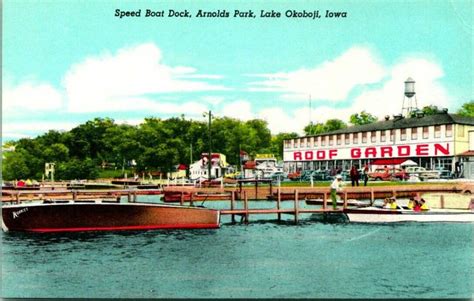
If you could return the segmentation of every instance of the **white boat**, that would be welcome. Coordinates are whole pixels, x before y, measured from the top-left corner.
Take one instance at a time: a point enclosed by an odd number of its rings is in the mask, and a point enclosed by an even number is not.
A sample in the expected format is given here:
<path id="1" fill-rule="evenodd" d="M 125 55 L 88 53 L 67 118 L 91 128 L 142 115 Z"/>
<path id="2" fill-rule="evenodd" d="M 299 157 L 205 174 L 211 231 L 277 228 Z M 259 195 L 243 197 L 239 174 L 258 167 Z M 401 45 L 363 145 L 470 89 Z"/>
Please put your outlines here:
<path id="1" fill-rule="evenodd" d="M 367 207 L 363 208 L 350 208 L 344 209 L 344 214 L 346 214 L 350 222 L 367 223 L 382 223 L 405 222 L 463 222 L 474 223 L 474 211 L 470 210 L 444 209 L 432 209 L 425 211 L 416 212 L 408 209 L 384 209 L 377 207 Z"/>

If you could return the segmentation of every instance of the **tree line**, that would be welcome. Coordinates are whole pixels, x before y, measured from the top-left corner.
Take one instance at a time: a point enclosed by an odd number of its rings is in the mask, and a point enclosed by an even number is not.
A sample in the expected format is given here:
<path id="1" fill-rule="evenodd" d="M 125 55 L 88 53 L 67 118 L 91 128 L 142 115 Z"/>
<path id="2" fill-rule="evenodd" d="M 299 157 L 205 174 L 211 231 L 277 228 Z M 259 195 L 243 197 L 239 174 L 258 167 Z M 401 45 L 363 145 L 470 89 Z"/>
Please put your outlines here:
<path id="1" fill-rule="evenodd" d="M 165 173 L 173 170 L 175 166 L 181 163 L 187 164 L 200 158 L 201 153 L 207 153 L 209 149 L 208 138 L 208 123 L 186 119 L 182 116 L 168 119 L 146 118 L 142 124 L 136 126 L 116 123 L 111 118 L 96 118 L 78 126 L 67 132 L 52 130 L 35 138 L 24 138 L 7 144 L 15 146 L 15 151 L 4 153 L 2 171 L 4 180 L 25 179 L 42 179 L 45 163 L 55 162 L 55 178 L 64 180 L 71 179 L 96 179 L 101 167 L 108 166 L 119 168 L 128 167 L 133 160 L 136 164 L 134 168 L 136 172 L 160 171 Z M 283 133 L 272 136 L 265 121 L 257 119 L 245 121 L 225 117 L 213 119 L 211 129 L 212 152 L 225 153 L 230 164 L 239 165 L 241 149 L 253 156 L 258 153 L 272 153 L 281 158 L 283 140 L 296 137 L 297 133 Z"/>
<path id="2" fill-rule="evenodd" d="M 208 123 L 203 121 L 189 120 L 182 116 L 166 119 L 152 117 L 146 119 L 139 125 L 116 124 L 111 118 L 96 118 L 65 132 L 53 130 L 34 138 L 24 138 L 17 141 L 5 143 L 16 147 L 14 151 L 3 153 L 2 175 L 4 180 L 27 179 L 42 179 L 45 163 L 55 162 L 55 178 L 64 180 L 75 179 L 94 179 L 98 177 L 100 169 L 107 166 L 120 169 L 127 167 L 133 160 L 136 164 L 134 168 L 136 172 L 160 171 L 165 173 L 173 170 L 175 166 L 182 163 L 188 164 L 199 159 L 202 153 L 208 153 Z M 246 151 L 251 156 L 260 153 L 271 153 L 281 160 L 283 156 L 283 140 L 299 137 L 295 132 L 272 135 L 265 120 L 256 119 L 244 121 L 226 117 L 212 119 L 211 131 L 212 152 L 222 153 L 226 155 L 228 163 L 235 165 L 240 164 L 240 150 Z M 347 127 L 347 123 L 338 119 L 331 119 L 323 123 L 311 123 L 304 128 L 306 135 L 320 134 Z M 377 118 L 369 113 L 363 111 L 350 116 L 349 124 L 358 125 L 376 122 Z M 474 117 L 474 101 L 465 104 L 457 113 Z M 440 110 L 433 105 L 421 109 L 426 114 L 434 114 Z"/>

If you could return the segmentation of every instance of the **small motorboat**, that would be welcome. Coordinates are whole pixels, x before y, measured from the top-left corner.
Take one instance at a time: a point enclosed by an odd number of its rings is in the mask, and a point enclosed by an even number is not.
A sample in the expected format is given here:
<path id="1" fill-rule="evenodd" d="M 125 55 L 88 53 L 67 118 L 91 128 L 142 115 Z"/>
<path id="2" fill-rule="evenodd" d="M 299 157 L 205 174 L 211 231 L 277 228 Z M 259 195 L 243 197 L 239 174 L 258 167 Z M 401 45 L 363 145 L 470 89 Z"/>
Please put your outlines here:
<path id="1" fill-rule="evenodd" d="M 2 206 L 2 227 L 4 231 L 43 232 L 64 232 L 97 231 L 134 230 L 196 228 L 219 228 L 220 212 L 217 210 L 200 207 L 147 203 L 120 203 L 115 201 L 95 200 L 58 201 L 46 200 L 45 201 L 29 202 Z"/>
<path id="2" fill-rule="evenodd" d="M 362 208 L 348 208 L 343 210 L 343 212 L 348 218 L 349 222 L 368 223 L 380 223 L 403 222 L 474 222 L 474 211 L 470 210 L 446 209 L 432 209 L 424 211 L 413 211 L 413 210 L 400 207 L 397 209 L 385 209 L 378 207 L 364 207 Z"/>

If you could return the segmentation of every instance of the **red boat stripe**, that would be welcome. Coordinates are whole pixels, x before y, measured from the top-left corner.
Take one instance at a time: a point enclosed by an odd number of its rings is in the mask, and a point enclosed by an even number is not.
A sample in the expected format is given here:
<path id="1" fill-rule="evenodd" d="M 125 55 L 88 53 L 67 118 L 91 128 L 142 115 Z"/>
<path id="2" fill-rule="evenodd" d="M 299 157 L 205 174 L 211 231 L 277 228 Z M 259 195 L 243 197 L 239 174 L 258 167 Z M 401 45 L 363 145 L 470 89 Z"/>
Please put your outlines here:
<path id="1" fill-rule="evenodd" d="M 127 230 L 136 230 L 159 229 L 194 229 L 215 228 L 219 228 L 219 224 L 168 224 L 164 225 L 158 225 L 126 226 L 102 227 L 88 227 L 66 228 L 40 228 L 26 229 L 23 231 L 32 232 L 69 232 L 92 231 L 104 231 Z"/>

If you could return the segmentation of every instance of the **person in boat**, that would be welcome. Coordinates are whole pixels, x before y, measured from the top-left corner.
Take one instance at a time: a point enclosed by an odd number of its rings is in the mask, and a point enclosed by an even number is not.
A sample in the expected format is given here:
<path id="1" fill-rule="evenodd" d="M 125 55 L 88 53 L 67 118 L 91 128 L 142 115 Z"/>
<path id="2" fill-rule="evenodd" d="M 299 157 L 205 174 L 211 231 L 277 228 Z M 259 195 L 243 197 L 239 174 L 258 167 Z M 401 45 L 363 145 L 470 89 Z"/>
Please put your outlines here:
<path id="1" fill-rule="evenodd" d="M 386 209 L 391 209 L 391 199 L 389 198 L 385 198 L 384 200 L 383 207 L 381 208 Z"/>
<path id="2" fill-rule="evenodd" d="M 393 198 L 390 198 L 390 209 L 398 209 L 398 203 L 397 205 L 395 197 L 391 197 Z"/>
<path id="3" fill-rule="evenodd" d="M 333 181 L 330 186 L 330 193 L 333 206 L 333 209 L 336 210 L 337 208 L 337 192 L 339 192 L 343 189 L 341 189 L 342 176 L 340 175 L 336 175 L 335 179 Z"/>
<path id="4" fill-rule="evenodd" d="M 426 201 L 422 198 L 420 201 L 420 206 L 421 204 L 420 209 L 421 211 L 425 211 L 429 210 L 429 208 L 426 203 Z"/>
<path id="5" fill-rule="evenodd" d="M 416 201 L 415 201 L 414 197 L 410 197 L 407 207 L 408 209 L 412 210 L 414 208 L 415 204 Z"/>
<path id="6" fill-rule="evenodd" d="M 421 210 L 421 201 L 419 200 L 415 200 L 415 203 L 413 209 L 416 212 L 420 212 Z"/>

